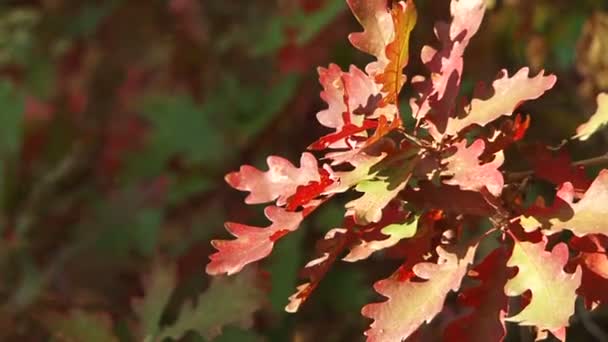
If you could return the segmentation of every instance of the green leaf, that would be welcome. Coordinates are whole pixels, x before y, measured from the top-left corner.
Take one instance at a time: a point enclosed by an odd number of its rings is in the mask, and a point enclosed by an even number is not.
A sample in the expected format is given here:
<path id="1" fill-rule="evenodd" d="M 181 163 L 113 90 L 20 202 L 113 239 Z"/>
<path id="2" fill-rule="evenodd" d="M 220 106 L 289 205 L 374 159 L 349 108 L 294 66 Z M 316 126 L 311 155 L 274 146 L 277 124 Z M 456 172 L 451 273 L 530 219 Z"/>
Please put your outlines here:
<path id="1" fill-rule="evenodd" d="M 44 315 L 43 320 L 45 325 L 56 339 L 56 340 L 68 342 L 75 341 L 100 342 L 109 342 L 118 341 L 112 330 L 112 323 L 111 319 L 108 315 L 100 313 L 92 313 L 76 309 L 74 309 L 66 314 L 63 314 L 54 312 Z"/>
<path id="2" fill-rule="evenodd" d="M 166 263 L 157 262 L 149 275 L 143 278 L 144 292 L 144 297 L 134 299 L 132 303 L 133 309 L 138 319 L 140 336 L 143 341 L 153 341 L 159 330 L 160 319 L 176 285 L 176 270 L 174 265 Z"/>
<path id="3" fill-rule="evenodd" d="M 8 80 L 0 81 L 0 158 L 5 159 L 7 155 L 17 153 L 19 149 L 23 132 L 23 121 L 24 101 L 22 95 L 18 94 Z"/>
<path id="4" fill-rule="evenodd" d="M 256 287 L 254 273 L 250 271 L 241 273 L 231 277 L 214 277 L 209 288 L 199 296 L 195 302 L 185 304 L 182 308 L 176 322 L 161 331 L 158 339 L 171 338 L 177 339 L 183 336 L 189 331 L 196 331 L 206 338 L 210 339 L 221 333 L 222 327 L 235 324 L 249 326 L 252 314 L 260 308 L 265 298 L 261 290 Z"/>

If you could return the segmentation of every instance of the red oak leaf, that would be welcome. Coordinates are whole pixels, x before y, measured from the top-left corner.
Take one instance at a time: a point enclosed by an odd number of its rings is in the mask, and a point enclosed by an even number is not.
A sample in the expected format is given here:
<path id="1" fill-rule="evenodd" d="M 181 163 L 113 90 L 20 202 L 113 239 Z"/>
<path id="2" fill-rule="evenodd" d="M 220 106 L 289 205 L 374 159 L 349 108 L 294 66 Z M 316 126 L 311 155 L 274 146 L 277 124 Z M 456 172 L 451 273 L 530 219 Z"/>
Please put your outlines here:
<path id="1" fill-rule="evenodd" d="M 393 21 L 391 15 L 387 9 L 387 0 L 346 0 L 353 13 L 364 29 L 364 32 L 352 33 L 348 37 L 353 46 L 362 51 L 374 56 L 379 60 L 385 62 L 386 60 L 385 50 L 387 45 L 393 40 L 394 32 Z"/>
<path id="2" fill-rule="evenodd" d="M 570 182 L 573 186 L 577 194 L 582 195 L 589 187 L 591 183 L 585 172 L 584 167 L 572 165 L 572 161 L 567 152 L 563 150 L 557 153 L 555 153 L 545 147 L 539 145 L 535 145 L 528 153 L 528 160 L 532 163 L 534 170 L 536 176 L 540 178 L 548 181 L 558 186 L 566 182 Z"/>
<path id="3" fill-rule="evenodd" d="M 501 77 L 493 82 L 493 92 L 490 94 L 477 94 L 477 98 L 473 99 L 467 114 L 464 118 L 450 118 L 448 122 L 445 134 L 450 135 L 455 135 L 466 127 L 473 125 L 484 126 L 489 123 L 504 115 L 510 116 L 522 102 L 529 100 L 537 99 L 554 86 L 557 78 L 553 75 L 544 76 L 543 70 L 535 77 L 529 78 L 529 68 L 522 68 L 516 74 L 509 78 L 507 71 L 503 69 Z"/>
<path id="4" fill-rule="evenodd" d="M 502 174 L 498 169 L 504 162 L 504 157 L 502 152 L 498 152 L 492 162 L 481 164 L 479 158 L 484 151 L 485 145 L 484 140 L 478 139 L 467 148 L 465 139 L 454 145 L 457 149 L 455 154 L 445 159 L 447 163 L 447 168 L 443 174 L 452 177 L 444 181 L 445 184 L 453 185 L 457 185 L 464 190 L 481 191 L 485 186 L 492 195 L 497 197 L 501 194 L 504 184 L 504 180 Z"/>
<path id="5" fill-rule="evenodd" d="M 402 72 L 404 67 L 407 66 L 409 59 L 409 40 L 410 34 L 416 24 L 417 16 L 416 9 L 412 0 L 408 0 L 407 3 L 401 1 L 393 6 L 391 13 L 395 34 L 392 42 L 386 46 L 385 54 L 388 59 L 388 63 L 381 74 L 376 75 L 375 80 L 382 85 L 382 91 L 386 93 L 384 99 L 384 103 L 397 103 L 397 98 L 406 79 Z"/>
<path id="6" fill-rule="evenodd" d="M 577 294 L 581 295 L 585 300 L 587 307 L 592 308 L 599 304 L 603 304 L 608 303 L 608 292 L 605 290 L 608 286 L 608 257 L 607 253 L 608 243 L 608 237 L 604 235 L 588 235 L 581 238 L 575 236 L 569 241 L 570 246 L 580 251 L 579 257 L 575 257 L 572 263 L 572 269 L 578 265 L 582 268 L 582 274 L 581 285 L 577 290 Z"/>
<path id="7" fill-rule="evenodd" d="M 211 262 L 207 265 L 206 270 L 207 274 L 216 275 L 224 273 L 230 275 L 238 272 L 246 265 L 261 259 L 269 255 L 276 241 L 281 237 L 288 233 L 297 229 L 303 219 L 302 213 L 298 212 L 289 212 L 279 207 L 273 206 L 268 206 L 265 210 L 265 215 L 273 223 L 268 227 L 264 228 L 251 226 L 230 222 L 226 223 L 226 229 L 238 239 L 232 240 L 213 240 L 212 245 L 219 251 L 210 256 Z"/>
<path id="8" fill-rule="evenodd" d="M 557 193 L 555 202 L 552 207 L 544 212 L 538 209 L 522 217 L 522 224 L 528 232 L 544 225 L 548 227 L 545 233 L 550 234 L 558 233 L 563 230 L 569 230 L 578 236 L 583 236 L 589 234 L 601 234 L 608 235 L 608 226 L 603 219 L 608 213 L 608 180 L 608 169 L 603 169 L 585 193 L 580 201 L 574 203 L 575 193 L 574 187 L 571 183 L 567 182 L 563 184 Z"/>
<path id="9" fill-rule="evenodd" d="M 506 334 L 504 319 L 508 309 L 508 299 L 503 290 L 509 276 L 506 266 L 508 256 L 504 248 L 498 248 L 491 253 L 478 265 L 470 273 L 472 278 L 480 281 L 479 286 L 468 288 L 462 291 L 459 297 L 459 301 L 462 305 L 474 308 L 472 312 L 456 319 L 447 326 L 444 332 L 445 341 L 472 342 L 502 341 Z"/>
<path id="10" fill-rule="evenodd" d="M 306 185 L 314 181 L 319 182 L 320 178 L 317 161 L 315 157 L 309 153 L 303 153 L 300 162 L 301 167 L 297 168 L 287 160 L 281 157 L 275 156 L 271 156 L 266 159 L 270 170 L 263 172 L 249 165 L 241 166 L 239 171 L 228 174 L 225 178 L 226 182 L 238 190 L 251 192 L 244 201 L 248 204 L 255 204 L 268 202 L 277 200 L 277 205 L 281 206 L 286 204 L 288 198 L 296 193 L 298 186 Z"/>
<path id="11" fill-rule="evenodd" d="M 483 0 L 453 0 L 451 4 L 452 21 L 449 25 L 445 23 L 437 23 L 435 27 L 435 33 L 442 46 L 439 51 L 429 46 L 422 47 L 421 59 L 431 73 L 431 77 L 416 76 L 412 80 L 412 84 L 418 93 L 418 97 L 410 101 L 414 118 L 420 121 L 428 115 L 434 114 L 426 121 L 431 133 L 437 138 L 441 138 L 441 134 L 445 129 L 448 117 L 452 114 L 455 101 L 459 91 L 463 67 L 463 54 L 471 38 L 477 31 L 484 16 L 485 8 Z"/>
<path id="12" fill-rule="evenodd" d="M 495 206 L 488 201 L 488 198 L 481 193 L 476 191 L 466 191 L 457 186 L 448 185 L 442 184 L 438 186 L 429 181 L 419 181 L 417 188 L 408 188 L 401 193 L 401 197 L 418 208 L 427 210 L 436 209 L 451 213 L 475 215 L 478 216 L 488 216 L 495 212 Z"/>
<path id="13" fill-rule="evenodd" d="M 505 293 L 509 296 L 519 296 L 530 289 L 532 296 L 530 303 L 521 311 L 517 314 L 508 318 L 507 321 L 517 322 L 521 325 L 535 326 L 540 330 L 548 330 L 558 337 L 563 336 L 570 317 L 574 312 L 574 307 L 576 296 L 576 289 L 580 286 L 582 272 L 579 266 L 573 274 L 563 272 L 569 256 L 568 246 L 563 243 L 557 244 L 550 253 L 545 251 L 548 239 L 544 236 L 542 241 L 535 243 L 523 241 L 514 238 L 513 252 L 507 264 L 510 267 L 517 266 L 518 272 L 516 276 L 508 281 L 505 287 Z"/>
<path id="14" fill-rule="evenodd" d="M 389 298 L 385 302 L 369 304 L 362 309 L 362 315 L 374 319 L 369 329 L 365 332 L 368 342 L 385 342 L 402 341 L 412 334 L 423 322 L 430 322 L 441 310 L 448 292 L 458 290 L 469 265 L 473 260 L 475 252 L 475 247 L 469 248 L 465 256 L 461 258 L 457 255 L 448 252 L 441 247 L 437 247 L 437 252 L 439 256 L 437 263 L 426 262 L 417 264 L 413 269 L 413 274 L 425 281 L 419 282 L 414 282 L 410 279 L 402 280 L 396 275 L 384 280 L 379 281 L 373 285 L 376 291 L 380 294 Z"/>
<path id="15" fill-rule="evenodd" d="M 319 284 L 341 253 L 352 245 L 355 240 L 356 236 L 350 229 L 336 228 L 329 231 L 325 236 L 325 238 L 317 243 L 317 254 L 320 256 L 306 264 L 301 276 L 309 278 L 309 281 L 297 287 L 297 292 L 289 297 L 290 303 L 286 306 L 285 310 L 292 313 L 297 311 L 302 304 L 307 300 L 310 295 Z"/>

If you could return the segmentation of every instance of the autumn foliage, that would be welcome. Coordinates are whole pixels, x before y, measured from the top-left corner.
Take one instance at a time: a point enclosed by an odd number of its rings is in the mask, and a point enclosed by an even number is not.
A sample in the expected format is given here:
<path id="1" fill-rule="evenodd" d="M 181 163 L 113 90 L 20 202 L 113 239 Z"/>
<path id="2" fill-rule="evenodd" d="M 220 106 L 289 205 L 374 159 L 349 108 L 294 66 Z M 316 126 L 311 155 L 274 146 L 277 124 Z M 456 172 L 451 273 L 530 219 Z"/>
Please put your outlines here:
<path id="1" fill-rule="evenodd" d="M 404 75 L 409 59 L 418 57 L 409 51 L 410 34 L 419 18 L 412 0 L 396 2 L 389 8 L 384 0 L 346 0 L 364 31 L 350 34 L 351 45 L 374 58 L 363 70 L 352 64 L 347 71 L 334 64 L 318 69 L 322 98 L 328 106 L 317 114 L 318 121 L 329 132 L 312 143 L 296 165 L 281 157 L 269 156 L 267 172 L 247 165 L 225 177 L 229 185 L 248 194 L 245 204 L 271 203 L 263 211 L 271 223 L 265 228 L 230 222 L 225 227 L 236 239 L 212 241 L 216 249 L 206 270 L 210 275 L 232 274 L 269 255 L 282 237 L 296 230 L 304 219 L 325 203 L 341 193 L 352 192 L 354 198 L 345 205 L 343 225 L 332 228 L 318 245 L 317 257 L 305 265 L 302 274 L 306 279 L 289 299 L 286 310 L 293 313 L 306 302 L 336 261 L 356 262 L 377 253 L 400 259 L 401 266 L 372 286 L 385 299 L 362 307 L 362 315 L 373 320 L 365 334 L 370 342 L 405 340 L 442 311 L 447 295 L 460 291 L 459 303 L 470 309 L 444 326 L 446 341 L 502 341 L 506 335 L 505 321 L 535 328 L 539 338 L 549 333 L 563 341 L 578 295 L 583 298 L 589 310 L 606 300 L 608 259 L 606 255 L 608 229 L 604 216 L 608 214 L 608 170 L 601 171 L 594 180 L 588 180 L 582 171 L 543 146 L 538 147 L 537 156 L 545 161 L 523 176 L 503 169 L 506 148 L 524 138 L 531 117 L 516 112 L 521 103 L 537 99 L 554 86 L 557 77 L 541 72 L 533 76 L 526 66 L 515 72 L 501 71 L 491 85 L 477 85 L 471 97 L 461 93 L 465 49 L 481 25 L 485 9 L 483 0 L 451 0 L 451 21 L 436 23 L 434 30 L 438 42 L 423 47 L 418 56 L 428 70 L 427 75 Z M 608 121 L 608 94 L 599 94 L 597 111 L 570 139 L 584 141 Z M 552 203 L 525 199 L 527 181 L 536 176 L 554 184 L 556 192 Z M 408 101 L 399 101 L 402 87 L 411 87 L 416 95 Z M 464 279 L 472 279 L 476 285 L 460 289 Z"/>

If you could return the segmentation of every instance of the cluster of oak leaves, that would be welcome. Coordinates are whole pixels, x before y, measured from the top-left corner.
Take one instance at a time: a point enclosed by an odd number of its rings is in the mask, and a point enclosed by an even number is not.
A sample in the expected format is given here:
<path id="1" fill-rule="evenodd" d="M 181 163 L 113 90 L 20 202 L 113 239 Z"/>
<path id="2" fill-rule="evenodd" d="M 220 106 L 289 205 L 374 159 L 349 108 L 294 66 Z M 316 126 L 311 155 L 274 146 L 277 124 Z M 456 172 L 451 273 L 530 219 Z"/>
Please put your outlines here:
<path id="1" fill-rule="evenodd" d="M 472 310 L 448 324 L 445 333 L 447 340 L 470 341 L 501 341 L 505 335 L 505 320 L 536 328 L 539 338 L 550 332 L 562 341 L 578 294 L 590 309 L 608 300 L 604 285 L 608 284 L 607 232 L 604 215 L 608 214 L 608 170 L 602 170 L 592 183 L 580 167 L 571 166 L 567 157 L 539 149 L 535 176 L 554 183 L 558 191 L 552 205 L 546 207 L 541 200 L 526 208 L 521 200 L 525 179 L 506 180 L 500 169 L 507 146 L 522 138 L 530 122 L 520 116 L 489 126 L 501 116 L 511 116 L 521 102 L 539 98 L 557 82 L 554 75 L 529 76 L 529 68 L 523 68 L 510 77 L 504 69 L 490 88 L 479 86 L 469 103 L 458 98 L 463 68 L 463 52 L 480 25 L 485 11 L 483 0 L 451 0 L 452 23 L 437 23 L 435 27 L 439 48 L 424 46 L 420 55 L 431 76 L 414 76 L 410 82 L 417 95 L 410 102 L 416 127 L 406 130 L 399 114 L 398 95 L 406 80 L 402 70 L 408 64 L 409 37 L 418 17 L 412 0 L 387 7 L 387 0 L 346 0 L 365 31 L 349 35 L 353 46 L 377 58 L 362 71 L 354 65 L 347 72 L 334 65 L 319 69 L 321 96 L 329 107 L 316 115 L 321 125 L 336 130 L 313 143 L 308 149 L 323 152 L 322 166 L 309 151 L 302 154 L 299 168 L 281 157 L 268 157 L 268 172 L 246 165 L 225 178 L 237 190 L 248 191 L 247 204 L 275 202 L 265 208 L 265 214 L 272 224 L 265 228 L 227 222 L 226 227 L 237 239 L 212 241 L 216 251 L 207 267 L 208 274 L 234 274 L 248 264 L 268 256 L 278 239 L 296 230 L 305 217 L 334 196 L 352 189 L 362 195 L 346 204 L 343 227 L 331 229 L 318 245 L 318 257 L 307 264 L 302 273 L 307 279 L 290 298 L 286 310 L 293 313 L 306 300 L 338 257 L 347 262 L 362 260 L 379 251 L 404 262 L 389 278 L 377 282 L 373 288 L 387 300 L 366 305 L 361 313 L 374 321 L 365 333 L 369 341 L 401 341 L 413 334 L 422 323 L 430 321 L 441 311 L 448 292 L 458 290 L 465 276 L 477 280 L 476 285 L 462 291 L 459 301 Z M 586 124 L 581 125 L 572 139 L 585 140 L 608 120 L 608 94 L 599 94 L 597 111 Z M 498 247 L 486 256 L 474 256 L 482 239 L 494 239 Z M 493 225 L 485 229 L 470 229 L 484 217 Z M 520 301 L 509 301 L 509 297 L 520 297 Z M 509 310 L 509 303 L 519 303 Z M 561 234 L 566 229 L 574 234 Z"/>

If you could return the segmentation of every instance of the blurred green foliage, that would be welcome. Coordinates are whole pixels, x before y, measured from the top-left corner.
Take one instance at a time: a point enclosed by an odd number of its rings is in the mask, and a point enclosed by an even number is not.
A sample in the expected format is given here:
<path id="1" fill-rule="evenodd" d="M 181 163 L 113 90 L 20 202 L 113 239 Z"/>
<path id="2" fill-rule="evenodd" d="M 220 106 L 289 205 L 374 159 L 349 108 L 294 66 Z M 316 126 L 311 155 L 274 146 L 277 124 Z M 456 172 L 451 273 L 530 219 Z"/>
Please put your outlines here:
<path id="1" fill-rule="evenodd" d="M 372 282 L 386 276 L 392 267 L 380 257 L 353 267 L 339 262 L 296 316 L 282 311 L 300 281 L 298 271 L 314 254 L 314 241 L 342 223 L 342 203 L 331 204 L 314 215 L 299 231 L 279 241 L 272 256 L 236 278 L 212 280 L 204 274 L 211 238 L 225 236 L 223 220 L 256 221 L 261 213 L 242 204 L 243 195 L 226 187 L 222 176 L 245 163 L 261 166 L 266 155 L 275 154 L 296 160 L 299 151 L 324 132 L 313 117 L 324 105 L 318 96 L 315 68 L 330 63 L 363 65 L 368 59 L 347 44 L 347 33 L 360 30 L 343 0 L 221 2 L 188 0 L 42 1 L 6 1 L 0 4 L 0 285 L 0 341 L 155 341 L 161 336 L 190 341 L 359 341 L 367 323 L 359 314 L 361 306 L 373 299 Z M 477 81 L 490 82 L 501 67 L 512 71 L 528 64 L 535 72 L 543 68 L 558 75 L 559 84 L 549 95 L 520 109 L 534 117 L 527 137 L 555 146 L 592 112 L 596 92 L 608 90 L 597 76 L 606 70 L 605 57 L 585 53 L 591 43 L 608 51 L 601 24 L 608 11 L 607 1 L 488 1 L 490 7 L 480 33 L 475 37 L 465 59 L 464 94 L 470 94 Z M 424 73 L 418 54 L 422 44 L 435 44 L 431 23 L 448 16 L 448 1 L 416 1 L 423 19 L 414 31 L 409 75 Z M 599 134 L 585 147 L 568 146 L 576 160 L 606 152 L 607 136 Z M 507 152 L 507 169 L 524 170 L 529 166 L 518 150 Z M 589 334 L 577 322 L 573 323 L 574 340 L 589 340 Z M 542 183 L 531 186 L 528 201 L 549 191 Z M 606 325 L 606 310 L 596 310 L 594 318 Z M 404 98 L 413 94 L 407 87 Z"/>

